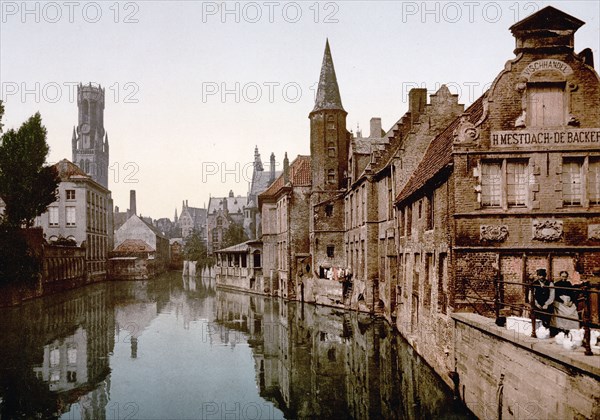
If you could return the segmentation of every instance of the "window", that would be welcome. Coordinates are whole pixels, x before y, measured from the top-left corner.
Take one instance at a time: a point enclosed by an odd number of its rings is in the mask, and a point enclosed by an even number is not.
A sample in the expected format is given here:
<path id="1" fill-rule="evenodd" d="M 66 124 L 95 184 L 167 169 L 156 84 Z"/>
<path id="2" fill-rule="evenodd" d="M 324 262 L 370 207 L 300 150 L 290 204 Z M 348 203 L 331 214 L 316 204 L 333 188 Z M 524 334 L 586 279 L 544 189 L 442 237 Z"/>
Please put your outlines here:
<path id="1" fill-rule="evenodd" d="M 66 199 L 69 200 L 75 200 L 76 196 L 75 194 L 75 190 L 66 190 Z"/>
<path id="2" fill-rule="evenodd" d="M 335 145 L 333 142 L 329 142 L 328 145 L 328 156 L 331 157 L 336 157 L 336 152 Z"/>
<path id="3" fill-rule="evenodd" d="M 565 125 L 565 121 L 564 84 L 531 84 L 527 87 L 528 97 L 527 111 L 528 121 L 528 127 L 548 127 Z"/>
<path id="4" fill-rule="evenodd" d="M 218 240 L 218 232 L 216 229 L 212 231 L 212 240 L 213 242 L 217 242 Z"/>
<path id="5" fill-rule="evenodd" d="M 527 160 L 502 160 L 482 163 L 481 168 L 481 203 L 482 207 L 500 208 L 519 207 L 526 207 L 528 202 L 529 164 Z"/>
<path id="6" fill-rule="evenodd" d="M 562 174 L 563 204 L 566 205 L 582 205 L 582 169 L 583 159 L 570 159 L 563 162 Z"/>
<path id="7" fill-rule="evenodd" d="M 66 226 L 75 226 L 76 224 L 76 216 L 75 207 L 66 207 Z"/>
<path id="8" fill-rule="evenodd" d="M 562 181 L 563 203 L 566 206 L 595 205 L 600 204 L 600 157 L 576 157 L 574 158 L 564 158 L 562 168 Z"/>
<path id="9" fill-rule="evenodd" d="M 482 164 L 481 181 L 481 202 L 484 207 L 500 207 L 501 203 L 501 163 L 486 163 Z"/>
<path id="10" fill-rule="evenodd" d="M 58 207 L 49 207 L 49 226 L 58 226 L 59 221 L 58 212 Z"/>
<path id="11" fill-rule="evenodd" d="M 332 245 L 328 245 L 327 248 L 327 255 L 329 258 L 333 258 L 334 257 L 335 247 Z"/>
<path id="12" fill-rule="evenodd" d="M 222 218 L 218 217 L 220 218 L 217 218 L 217 226 L 220 227 L 221 227 L 223 223 L 222 222 Z"/>
<path id="13" fill-rule="evenodd" d="M 334 130 L 336 127 L 334 117 L 333 115 L 329 115 L 327 119 L 327 128 L 331 130 Z"/>
<path id="14" fill-rule="evenodd" d="M 600 204 L 600 159 L 591 159 L 591 157 L 589 161 L 588 178 L 588 191 L 589 201 L 591 205 L 596 205 Z"/>
<path id="15" fill-rule="evenodd" d="M 325 215 L 328 217 L 332 217 L 333 213 L 333 205 L 329 204 L 325 206 Z"/>
<path id="16" fill-rule="evenodd" d="M 327 171 L 327 182 L 330 183 L 335 183 L 335 170 L 331 169 Z"/>
<path id="17" fill-rule="evenodd" d="M 427 211 L 426 224 L 426 230 L 432 230 L 434 226 L 434 214 L 435 210 L 434 205 L 434 193 L 432 192 L 427 195 L 426 202 L 427 206 L 426 211 Z"/>
<path id="18" fill-rule="evenodd" d="M 527 162 L 507 162 L 507 196 L 508 206 L 525 206 L 527 197 Z"/>

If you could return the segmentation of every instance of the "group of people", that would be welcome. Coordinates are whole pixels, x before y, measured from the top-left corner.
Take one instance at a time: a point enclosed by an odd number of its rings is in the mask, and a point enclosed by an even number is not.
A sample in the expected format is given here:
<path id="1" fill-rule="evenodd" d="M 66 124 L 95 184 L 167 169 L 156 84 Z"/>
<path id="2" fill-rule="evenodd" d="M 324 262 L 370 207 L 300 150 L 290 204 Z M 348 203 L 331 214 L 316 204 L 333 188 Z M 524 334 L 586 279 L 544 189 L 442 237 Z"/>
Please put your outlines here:
<path id="1" fill-rule="evenodd" d="M 532 285 L 532 299 L 536 312 L 536 318 L 542 321 L 543 326 L 550 329 L 550 335 L 553 336 L 560 332 L 566 332 L 570 330 L 579 328 L 579 320 L 577 304 L 577 299 L 579 294 L 577 290 L 569 280 L 569 275 L 567 271 L 561 271 L 559 280 L 555 283 L 547 278 L 547 274 L 546 269 L 541 268 L 536 270 L 535 280 Z"/>

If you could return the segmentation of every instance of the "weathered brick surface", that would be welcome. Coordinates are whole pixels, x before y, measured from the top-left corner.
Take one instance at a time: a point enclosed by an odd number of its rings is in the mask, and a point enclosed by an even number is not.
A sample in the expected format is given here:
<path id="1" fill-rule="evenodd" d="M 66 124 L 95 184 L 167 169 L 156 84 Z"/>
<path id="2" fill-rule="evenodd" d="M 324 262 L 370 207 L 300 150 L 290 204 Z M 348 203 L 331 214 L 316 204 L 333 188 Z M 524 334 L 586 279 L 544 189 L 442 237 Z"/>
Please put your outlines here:
<path id="1" fill-rule="evenodd" d="M 509 340 L 505 340 L 483 331 L 487 328 L 484 321 L 482 331 L 463 321 L 455 323 L 455 342 L 456 371 L 459 375 L 461 395 L 467 406 L 479 418 L 498 418 L 500 410 L 503 418 L 559 419 L 576 418 L 597 418 L 600 414 L 600 380 L 592 374 L 579 370 L 574 370 L 569 366 L 515 345 Z M 478 325 L 486 319 L 481 318 L 472 325 Z"/>

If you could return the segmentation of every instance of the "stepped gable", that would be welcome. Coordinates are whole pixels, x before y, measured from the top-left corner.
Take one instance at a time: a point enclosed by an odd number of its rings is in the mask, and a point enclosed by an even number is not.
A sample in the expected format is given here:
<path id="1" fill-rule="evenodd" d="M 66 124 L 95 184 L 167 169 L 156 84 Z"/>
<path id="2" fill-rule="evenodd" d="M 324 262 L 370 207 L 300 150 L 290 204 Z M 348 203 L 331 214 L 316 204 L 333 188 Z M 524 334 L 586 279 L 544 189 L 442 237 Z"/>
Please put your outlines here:
<path id="1" fill-rule="evenodd" d="M 426 183 L 452 162 L 453 141 L 454 137 L 453 134 L 455 129 L 459 126 L 461 119 L 465 114 L 468 115 L 467 120 L 472 123 L 476 123 L 481 117 L 483 113 L 483 102 L 487 92 L 479 98 L 467 109 L 463 115 L 459 116 L 442 132 L 431 142 L 417 168 L 403 189 L 396 198 L 394 202 L 399 203 L 404 201 L 427 184 Z"/>

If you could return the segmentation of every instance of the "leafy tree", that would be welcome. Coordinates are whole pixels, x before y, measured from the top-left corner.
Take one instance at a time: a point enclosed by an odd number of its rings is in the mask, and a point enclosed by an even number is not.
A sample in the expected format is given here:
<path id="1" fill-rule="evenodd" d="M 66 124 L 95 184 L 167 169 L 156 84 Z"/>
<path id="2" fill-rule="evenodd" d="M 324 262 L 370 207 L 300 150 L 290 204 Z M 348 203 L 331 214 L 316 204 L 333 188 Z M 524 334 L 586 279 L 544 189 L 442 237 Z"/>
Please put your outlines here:
<path id="1" fill-rule="evenodd" d="M 42 124 L 40 113 L 36 113 L 17 130 L 11 129 L 2 135 L 0 146 L 0 196 L 5 204 L 4 224 L 13 227 L 32 227 L 35 218 L 45 212 L 49 204 L 56 201 L 56 192 L 59 180 L 55 167 L 44 165 L 50 148 L 46 142 L 47 130 Z"/>
<path id="2" fill-rule="evenodd" d="M 228 228 L 223 234 L 223 240 L 222 247 L 225 248 L 247 241 L 249 238 L 244 229 L 242 225 L 237 223 L 231 223 Z"/>
<path id="3" fill-rule="evenodd" d="M 2 133 L 3 126 L 2 122 L 2 118 L 4 113 L 4 107 L 2 101 L 0 101 L 0 133 Z"/>
<path id="4" fill-rule="evenodd" d="M 199 231 L 194 229 L 187 238 L 183 249 L 183 253 L 186 260 L 191 261 L 195 261 L 197 264 L 197 268 L 209 267 L 214 265 L 213 259 L 209 256 L 206 244 Z"/>

